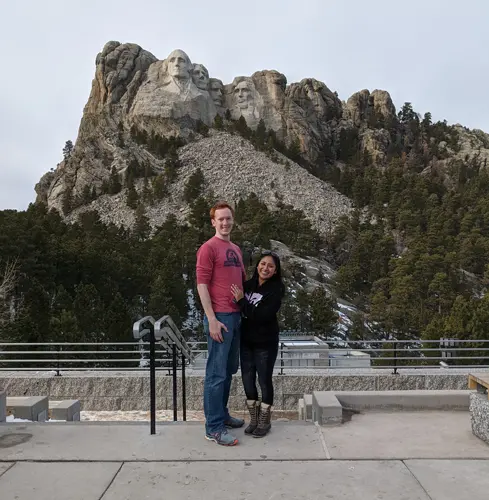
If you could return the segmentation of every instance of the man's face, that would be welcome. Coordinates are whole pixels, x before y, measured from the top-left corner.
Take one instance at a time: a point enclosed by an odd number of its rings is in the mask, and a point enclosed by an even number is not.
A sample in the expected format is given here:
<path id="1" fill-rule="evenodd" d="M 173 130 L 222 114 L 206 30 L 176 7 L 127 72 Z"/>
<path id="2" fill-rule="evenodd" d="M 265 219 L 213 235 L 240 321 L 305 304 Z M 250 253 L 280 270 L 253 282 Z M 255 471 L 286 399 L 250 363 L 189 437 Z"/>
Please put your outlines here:
<path id="1" fill-rule="evenodd" d="M 189 72 L 189 63 L 188 59 L 186 55 L 183 51 L 177 50 L 170 54 L 168 61 L 168 73 L 172 76 L 176 78 L 188 79 L 190 75 Z"/>
<path id="2" fill-rule="evenodd" d="M 222 106 L 223 102 L 223 83 L 216 79 L 211 79 L 210 82 L 210 89 L 209 91 L 212 98 L 215 104 L 219 106 Z"/>
<path id="3" fill-rule="evenodd" d="M 216 231 L 216 235 L 227 238 L 230 234 L 233 227 L 234 222 L 232 214 L 230 208 L 223 208 L 215 211 L 214 219 L 212 219 L 212 224 Z"/>
<path id="4" fill-rule="evenodd" d="M 252 97 L 251 94 L 251 90 L 247 82 L 243 81 L 238 84 L 235 88 L 234 92 L 236 97 L 236 101 L 239 107 L 243 109 L 243 108 L 247 108 Z"/>
<path id="5" fill-rule="evenodd" d="M 203 90 L 207 90 L 209 82 L 209 76 L 206 68 L 202 65 L 199 64 L 194 66 L 193 73 L 193 78 L 196 85 L 199 89 Z"/>

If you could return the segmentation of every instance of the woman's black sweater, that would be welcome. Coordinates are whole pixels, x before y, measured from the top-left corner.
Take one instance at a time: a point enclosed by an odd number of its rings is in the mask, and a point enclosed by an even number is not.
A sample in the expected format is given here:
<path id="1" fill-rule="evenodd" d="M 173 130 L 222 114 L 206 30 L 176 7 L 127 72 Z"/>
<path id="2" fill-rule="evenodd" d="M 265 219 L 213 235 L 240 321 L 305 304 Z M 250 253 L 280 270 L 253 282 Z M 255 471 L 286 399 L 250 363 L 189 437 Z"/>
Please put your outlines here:
<path id="1" fill-rule="evenodd" d="M 277 314 L 280 308 L 283 294 L 283 286 L 281 281 L 272 279 L 265 282 L 260 286 L 257 277 L 255 276 L 244 283 L 244 292 L 245 296 L 238 302 L 242 315 L 242 341 L 246 343 L 271 343 L 278 342 L 279 338 L 279 327 L 277 318 Z"/>

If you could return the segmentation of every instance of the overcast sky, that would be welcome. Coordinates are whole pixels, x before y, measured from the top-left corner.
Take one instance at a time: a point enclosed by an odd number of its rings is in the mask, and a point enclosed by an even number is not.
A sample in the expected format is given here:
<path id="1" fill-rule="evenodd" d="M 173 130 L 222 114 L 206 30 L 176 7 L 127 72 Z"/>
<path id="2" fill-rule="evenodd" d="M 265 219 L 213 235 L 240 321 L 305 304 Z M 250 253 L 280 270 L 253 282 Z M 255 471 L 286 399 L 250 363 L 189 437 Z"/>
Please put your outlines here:
<path id="1" fill-rule="evenodd" d="M 229 84 L 234 77 L 265 69 L 275 69 L 285 74 L 289 83 L 310 77 L 323 81 L 344 100 L 359 89 L 388 90 L 398 110 L 406 100 L 419 112 L 431 111 L 433 118 L 489 131 L 489 0 L 267 0 L 230 1 L 160 0 L 17 0 L 1 3 L 0 44 L 2 48 L 0 86 L 0 208 L 24 209 L 35 199 L 34 186 L 41 176 L 62 159 L 62 148 L 68 138 L 75 142 L 83 108 L 88 98 L 95 69 L 95 57 L 107 41 L 134 42 L 163 60 L 175 47 L 185 50 L 193 61 L 205 64 L 211 75 Z"/>

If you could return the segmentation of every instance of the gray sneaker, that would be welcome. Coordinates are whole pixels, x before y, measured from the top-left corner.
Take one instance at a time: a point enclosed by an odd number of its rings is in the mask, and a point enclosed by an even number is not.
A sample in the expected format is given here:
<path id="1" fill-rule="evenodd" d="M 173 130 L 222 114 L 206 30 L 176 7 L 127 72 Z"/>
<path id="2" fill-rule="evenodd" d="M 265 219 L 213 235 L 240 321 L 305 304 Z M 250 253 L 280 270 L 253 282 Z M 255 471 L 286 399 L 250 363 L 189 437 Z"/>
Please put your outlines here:
<path id="1" fill-rule="evenodd" d="M 230 416 L 224 423 L 224 424 L 227 428 L 231 428 L 234 429 L 239 428 L 243 426 L 245 422 L 243 419 L 236 418 Z"/>
<path id="2" fill-rule="evenodd" d="M 231 434 L 225 429 L 224 430 L 212 433 L 206 433 L 205 438 L 210 441 L 212 441 L 220 445 L 227 446 L 236 446 L 239 442 L 237 438 Z"/>

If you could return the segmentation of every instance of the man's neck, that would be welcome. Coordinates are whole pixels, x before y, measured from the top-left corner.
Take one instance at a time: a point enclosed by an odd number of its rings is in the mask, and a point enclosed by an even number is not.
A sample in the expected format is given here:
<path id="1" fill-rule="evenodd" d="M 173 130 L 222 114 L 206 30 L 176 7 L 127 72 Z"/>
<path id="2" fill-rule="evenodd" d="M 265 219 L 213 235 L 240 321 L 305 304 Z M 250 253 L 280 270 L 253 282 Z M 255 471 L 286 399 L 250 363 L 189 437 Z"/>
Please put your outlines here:
<path id="1" fill-rule="evenodd" d="M 216 237 L 224 241 L 226 241 L 230 242 L 230 235 L 226 236 L 223 236 L 216 232 L 215 237 Z"/>

